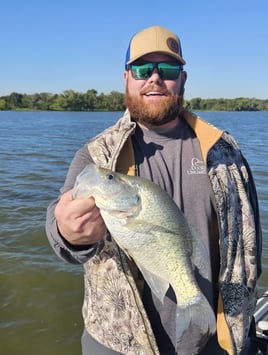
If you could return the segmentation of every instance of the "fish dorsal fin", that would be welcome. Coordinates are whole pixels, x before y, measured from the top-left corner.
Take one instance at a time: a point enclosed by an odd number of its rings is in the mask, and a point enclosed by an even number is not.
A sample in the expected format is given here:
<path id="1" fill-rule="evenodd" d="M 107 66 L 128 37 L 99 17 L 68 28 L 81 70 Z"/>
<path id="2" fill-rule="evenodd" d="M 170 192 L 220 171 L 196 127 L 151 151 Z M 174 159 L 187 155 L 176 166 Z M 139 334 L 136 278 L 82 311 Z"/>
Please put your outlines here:
<path id="1" fill-rule="evenodd" d="M 169 283 L 156 275 L 150 272 L 138 263 L 136 261 L 136 263 L 144 278 L 151 290 L 154 294 L 162 303 L 164 302 L 164 298 L 169 287 Z"/>

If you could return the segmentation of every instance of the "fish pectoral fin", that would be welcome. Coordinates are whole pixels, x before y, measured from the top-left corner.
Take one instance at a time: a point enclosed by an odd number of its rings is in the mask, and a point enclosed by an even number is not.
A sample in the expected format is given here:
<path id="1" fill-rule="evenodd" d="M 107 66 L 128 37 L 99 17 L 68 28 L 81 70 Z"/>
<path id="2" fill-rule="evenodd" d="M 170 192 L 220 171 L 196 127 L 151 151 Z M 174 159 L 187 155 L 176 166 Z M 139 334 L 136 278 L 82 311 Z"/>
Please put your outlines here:
<path id="1" fill-rule="evenodd" d="M 136 262 L 136 263 L 144 278 L 153 293 L 162 303 L 164 302 L 164 298 L 169 287 L 169 283 L 163 279 L 145 269 L 143 266 Z"/>

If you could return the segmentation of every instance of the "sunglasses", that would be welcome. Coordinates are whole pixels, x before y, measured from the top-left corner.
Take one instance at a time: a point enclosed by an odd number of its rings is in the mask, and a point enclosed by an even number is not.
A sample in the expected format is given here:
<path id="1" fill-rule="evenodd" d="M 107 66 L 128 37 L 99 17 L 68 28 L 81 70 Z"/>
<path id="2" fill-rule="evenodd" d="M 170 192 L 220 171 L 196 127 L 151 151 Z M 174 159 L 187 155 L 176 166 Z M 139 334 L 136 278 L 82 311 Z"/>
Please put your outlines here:
<path id="1" fill-rule="evenodd" d="M 157 71 L 159 75 L 162 80 L 174 80 L 178 78 L 180 73 L 183 69 L 182 65 L 177 64 L 179 63 L 165 62 L 145 62 L 141 63 L 137 62 L 136 63 L 130 64 L 127 66 L 127 70 L 131 70 L 132 75 L 134 79 L 139 80 L 146 80 L 152 76 L 154 70 L 157 69 Z"/>

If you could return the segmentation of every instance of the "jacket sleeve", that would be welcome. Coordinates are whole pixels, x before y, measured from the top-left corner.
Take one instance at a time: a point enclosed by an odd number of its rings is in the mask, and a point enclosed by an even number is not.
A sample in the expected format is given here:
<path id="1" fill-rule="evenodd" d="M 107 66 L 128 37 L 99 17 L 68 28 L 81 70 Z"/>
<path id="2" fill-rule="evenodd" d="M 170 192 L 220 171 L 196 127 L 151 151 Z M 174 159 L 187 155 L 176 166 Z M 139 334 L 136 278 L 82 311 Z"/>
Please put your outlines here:
<path id="1" fill-rule="evenodd" d="M 84 246 L 74 246 L 67 242 L 59 233 L 54 213 L 55 207 L 61 195 L 66 192 L 73 188 L 75 181 L 76 177 L 91 160 L 86 145 L 75 154 L 75 155 L 71 163 L 64 185 L 60 191 L 60 196 L 48 206 L 47 210 L 46 225 L 46 232 L 48 240 L 54 251 L 58 256 L 68 262 L 76 264 L 83 263 L 85 262 L 94 255 L 98 244 L 97 243 L 92 245 Z"/>
<path id="2" fill-rule="evenodd" d="M 252 207 L 255 224 L 256 233 L 257 255 L 257 277 L 259 277 L 262 271 L 262 266 L 261 262 L 262 254 L 262 232 L 260 220 L 259 208 L 257 194 L 256 188 L 251 170 L 247 161 L 243 156 L 244 163 L 247 169 L 249 178 L 248 191 L 249 200 Z"/>

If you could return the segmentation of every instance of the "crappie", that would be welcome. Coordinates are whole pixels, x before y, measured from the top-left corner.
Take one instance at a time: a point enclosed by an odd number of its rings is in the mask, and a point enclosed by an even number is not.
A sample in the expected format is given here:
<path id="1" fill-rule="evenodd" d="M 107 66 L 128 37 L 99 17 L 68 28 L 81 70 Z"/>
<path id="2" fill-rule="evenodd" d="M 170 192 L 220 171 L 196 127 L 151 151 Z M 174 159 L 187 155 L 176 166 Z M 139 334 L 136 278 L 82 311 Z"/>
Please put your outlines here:
<path id="1" fill-rule="evenodd" d="M 203 245 L 199 238 L 195 238 L 184 216 L 170 196 L 156 184 L 140 177 L 124 175 L 99 167 L 94 164 L 90 164 L 78 175 L 73 192 L 73 198 L 85 198 L 93 196 L 108 229 L 114 239 L 119 246 L 128 256 L 134 260 L 152 291 L 162 303 L 170 284 L 175 292 L 177 303 L 176 326 L 176 347 L 179 354 L 197 354 L 202 338 L 206 338 L 214 333 L 216 325 L 214 313 L 207 300 L 200 290 L 195 279 L 194 272 L 195 265 L 203 277 L 208 279 L 207 260 Z M 187 342 L 187 352 L 183 351 Z M 189 345 L 189 331 L 191 336 Z"/>

